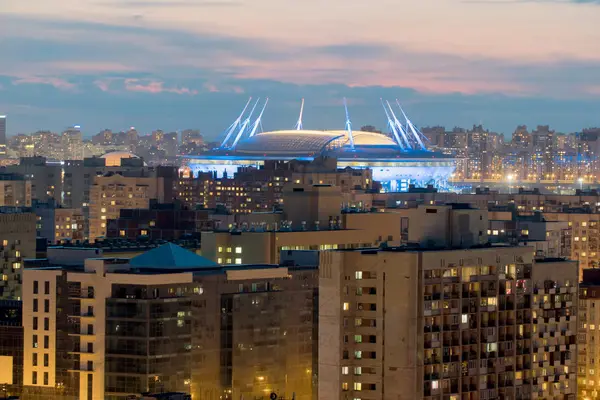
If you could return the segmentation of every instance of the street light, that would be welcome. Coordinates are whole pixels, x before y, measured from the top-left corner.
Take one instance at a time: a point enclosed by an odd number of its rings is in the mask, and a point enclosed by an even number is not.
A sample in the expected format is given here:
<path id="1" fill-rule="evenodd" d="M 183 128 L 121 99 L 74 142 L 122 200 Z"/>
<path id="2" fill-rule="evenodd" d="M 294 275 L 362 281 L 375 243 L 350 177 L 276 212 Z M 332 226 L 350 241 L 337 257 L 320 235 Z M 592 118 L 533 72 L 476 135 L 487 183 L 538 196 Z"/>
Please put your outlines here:
<path id="1" fill-rule="evenodd" d="M 580 190 L 584 189 L 583 188 L 583 184 L 584 180 L 581 176 L 579 179 L 578 177 L 578 181 L 580 185 Z"/>

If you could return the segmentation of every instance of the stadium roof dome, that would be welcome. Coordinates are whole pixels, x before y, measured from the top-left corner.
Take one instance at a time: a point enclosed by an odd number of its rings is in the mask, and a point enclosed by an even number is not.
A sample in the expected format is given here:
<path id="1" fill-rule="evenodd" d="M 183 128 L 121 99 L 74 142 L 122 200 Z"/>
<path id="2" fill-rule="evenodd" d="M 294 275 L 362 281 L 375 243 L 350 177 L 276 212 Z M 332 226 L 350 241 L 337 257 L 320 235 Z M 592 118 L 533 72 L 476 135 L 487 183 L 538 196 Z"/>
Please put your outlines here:
<path id="1" fill-rule="evenodd" d="M 100 157 L 105 159 L 105 165 L 111 167 L 121 167 L 121 160 L 123 159 L 136 158 L 140 158 L 132 153 L 124 151 L 116 151 L 110 152 L 105 154 Z"/>
<path id="2" fill-rule="evenodd" d="M 235 153 L 254 154 L 275 154 L 312 155 L 320 153 L 329 148 L 343 147 L 349 143 L 347 131 L 324 131 L 302 130 L 286 130 L 261 133 L 249 138 L 241 140 L 235 148 Z M 356 131 L 352 133 L 355 146 L 396 146 L 396 143 L 389 137 L 379 133 Z"/>

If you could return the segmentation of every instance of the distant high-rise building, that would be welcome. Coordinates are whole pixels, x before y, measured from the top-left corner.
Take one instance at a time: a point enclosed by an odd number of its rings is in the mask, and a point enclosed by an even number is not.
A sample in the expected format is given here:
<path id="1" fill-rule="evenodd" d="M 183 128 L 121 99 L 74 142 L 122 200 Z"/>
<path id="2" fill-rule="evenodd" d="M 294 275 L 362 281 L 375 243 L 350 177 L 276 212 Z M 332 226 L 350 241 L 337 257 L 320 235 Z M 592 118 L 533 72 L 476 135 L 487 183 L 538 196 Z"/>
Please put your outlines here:
<path id="1" fill-rule="evenodd" d="M 0 115 L 0 155 L 5 154 L 6 152 L 6 116 L 2 115 Z"/>
<path id="2" fill-rule="evenodd" d="M 0 115 L 0 144 L 6 144 L 6 116 L 2 115 Z"/>

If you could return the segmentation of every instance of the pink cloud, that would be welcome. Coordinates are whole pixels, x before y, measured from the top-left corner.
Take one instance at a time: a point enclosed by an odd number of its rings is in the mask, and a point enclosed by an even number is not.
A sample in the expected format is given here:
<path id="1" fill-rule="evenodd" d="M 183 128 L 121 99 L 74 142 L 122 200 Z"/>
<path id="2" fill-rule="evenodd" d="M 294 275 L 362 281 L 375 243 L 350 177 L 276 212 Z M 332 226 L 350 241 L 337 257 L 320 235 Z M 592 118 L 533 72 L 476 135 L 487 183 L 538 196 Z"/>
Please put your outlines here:
<path id="1" fill-rule="evenodd" d="M 54 87 L 60 90 L 69 91 L 74 91 L 77 87 L 76 85 L 63 79 L 55 77 L 53 77 L 29 76 L 31 77 L 26 77 L 18 78 L 12 81 L 13 85 L 30 84 L 38 84 L 49 85 Z"/>
<path id="2" fill-rule="evenodd" d="M 238 86 L 230 85 L 217 85 L 213 83 L 208 82 L 203 85 L 203 88 L 207 91 L 211 93 L 232 93 L 241 94 L 245 93 L 245 91 L 242 87 Z"/>
<path id="3" fill-rule="evenodd" d="M 162 93 L 171 93 L 183 95 L 194 95 L 199 94 L 197 90 L 184 87 L 165 87 L 164 82 L 154 80 L 150 80 L 129 78 L 124 80 L 124 84 L 125 90 L 133 92 L 138 92 L 155 94 Z M 99 86 L 102 89 L 103 88 Z"/>

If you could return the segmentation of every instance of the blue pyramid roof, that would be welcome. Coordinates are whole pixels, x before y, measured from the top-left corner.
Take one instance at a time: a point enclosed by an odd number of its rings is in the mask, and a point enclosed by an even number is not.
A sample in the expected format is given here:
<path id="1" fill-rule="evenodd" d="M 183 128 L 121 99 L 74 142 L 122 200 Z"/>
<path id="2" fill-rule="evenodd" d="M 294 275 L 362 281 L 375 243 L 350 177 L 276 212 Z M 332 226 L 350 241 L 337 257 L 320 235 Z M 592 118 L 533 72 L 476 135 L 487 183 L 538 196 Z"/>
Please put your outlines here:
<path id="1" fill-rule="evenodd" d="M 206 258 L 198 255 L 181 247 L 171 243 L 167 243 L 137 256 L 130 260 L 130 266 L 138 268 L 176 269 L 174 270 L 213 267 L 219 265 Z"/>

